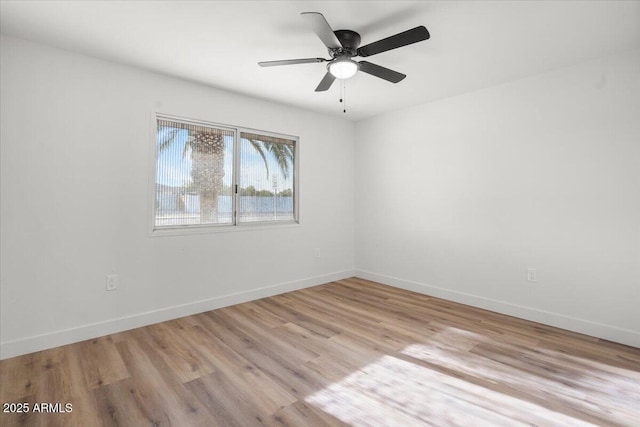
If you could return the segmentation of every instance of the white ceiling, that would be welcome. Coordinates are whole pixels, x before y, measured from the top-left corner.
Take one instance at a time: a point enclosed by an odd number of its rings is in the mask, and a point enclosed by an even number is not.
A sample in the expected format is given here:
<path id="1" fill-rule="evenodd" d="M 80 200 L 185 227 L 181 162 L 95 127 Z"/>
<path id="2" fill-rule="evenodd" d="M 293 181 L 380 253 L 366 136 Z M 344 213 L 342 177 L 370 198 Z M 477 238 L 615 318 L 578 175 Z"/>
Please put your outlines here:
<path id="1" fill-rule="evenodd" d="M 241 93 L 357 120 L 385 112 L 479 89 L 621 51 L 640 48 L 640 1 L 267 1 L 4 1 L 0 3 L 0 28 L 3 33 L 121 63 L 127 64 Z M 363 45 L 419 25 L 425 25 L 431 33 L 430 40 L 367 58 L 371 62 L 405 73 L 409 77 L 396 85 L 360 72 L 346 83 L 348 112 L 345 116 L 339 103 L 340 85 L 336 82 L 327 93 L 314 93 L 315 88 L 325 73 L 325 64 L 318 63 L 266 68 L 257 67 L 257 61 L 328 56 L 324 46 L 298 14 L 305 11 L 322 12 L 334 30 L 351 29 L 361 33 Z"/>

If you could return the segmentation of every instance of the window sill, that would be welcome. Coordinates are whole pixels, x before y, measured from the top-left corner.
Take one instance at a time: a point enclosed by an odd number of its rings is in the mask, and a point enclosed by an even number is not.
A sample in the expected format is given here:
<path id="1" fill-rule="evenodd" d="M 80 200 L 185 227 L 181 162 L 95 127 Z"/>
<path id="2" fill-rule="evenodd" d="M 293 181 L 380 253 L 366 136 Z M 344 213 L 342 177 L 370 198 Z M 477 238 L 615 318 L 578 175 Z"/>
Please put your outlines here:
<path id="1" fill-rule="evenodd" d="M 263 230 L 268 230 L 292 228 L 298 227 L 300 224 L 298 221 L 292 220 L 290 221 L 283 221 L 278 223 L 270 222 L 262 222 L 244 223 L 236 225 L 230 225 L 226 224 L 222 225 L 186 226 L 156 228 L 151 230 L 149 234 L 150 237 L 168 237 L 173 236 L 196 235 L 206 234 L 229 233 L 250 231 Z"/>

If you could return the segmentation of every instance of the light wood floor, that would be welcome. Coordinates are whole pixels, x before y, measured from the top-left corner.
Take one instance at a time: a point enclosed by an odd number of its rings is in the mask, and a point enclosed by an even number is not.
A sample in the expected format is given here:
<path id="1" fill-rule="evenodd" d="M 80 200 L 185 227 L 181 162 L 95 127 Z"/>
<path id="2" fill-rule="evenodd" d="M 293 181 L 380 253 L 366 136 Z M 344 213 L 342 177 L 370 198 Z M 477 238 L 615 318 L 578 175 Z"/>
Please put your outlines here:
<path id="1" fill-rule="evenodd" d="M 1 426 L 247 426 L 267 425 L 314 426 L 333 425 L 410 426 L 414 425 L 457 426 L 577 425 L 640 426 L 640 350 L 358 279 L 349 279 L 15 358 L 0 361 L 0 402 L 29 402 L 31 413 L 0 415 Z M 33 413 L 35 403 L 72 403 L 72 413 Z"/>

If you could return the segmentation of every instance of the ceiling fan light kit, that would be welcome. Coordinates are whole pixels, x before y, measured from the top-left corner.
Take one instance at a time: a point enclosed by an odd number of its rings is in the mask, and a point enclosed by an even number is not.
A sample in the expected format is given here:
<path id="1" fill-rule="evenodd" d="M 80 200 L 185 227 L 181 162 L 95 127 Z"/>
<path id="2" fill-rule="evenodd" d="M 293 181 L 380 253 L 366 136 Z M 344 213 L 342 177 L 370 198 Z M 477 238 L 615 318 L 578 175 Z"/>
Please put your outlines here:
<path id="1" fill-rule="evenodd" d="M 358 62 L 346 57 L 341 57 L 330 62 L 327 67 L 330 73 L 334 76 L 339 79 L 347 79 L 355 75 L 359 68 Z"/>
<path id="2" fill-rule="evenodd" d="M 328 90 L 336 79 L 347 79 L 356 74 L 358 70 L 393 83 L 397 83 L 404 79 L 406 75 L 366 61 L 355 62 L 352 57 L 366 57 L 429 39 L 430 35 L 427 29 L 422 25 L 411 29 L 360 47 L 361 37 L 357 32 L 350 30 L 333 30 L 320 12 L 304 12 L 300 15 L 305 19 L 313 31 L 327 48 L 331 59 L 319 58 L 310 58 L 259 62 L 258 65 L 264 67 L 323 62 L 327 62 L 327 72 L 315 90 L 317 92 Z"/>

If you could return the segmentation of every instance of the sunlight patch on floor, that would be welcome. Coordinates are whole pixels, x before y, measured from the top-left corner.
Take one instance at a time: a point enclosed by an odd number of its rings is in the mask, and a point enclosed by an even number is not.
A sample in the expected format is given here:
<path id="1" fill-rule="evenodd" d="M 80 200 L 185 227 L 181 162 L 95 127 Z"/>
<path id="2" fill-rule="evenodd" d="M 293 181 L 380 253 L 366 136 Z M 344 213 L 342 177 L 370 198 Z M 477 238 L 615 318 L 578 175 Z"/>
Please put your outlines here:
<path id="1" fill-rule="evenodd" d="M 425 424 L 441 426 L 458 425 L 481 426 L 507 426 L 530 425 L 533 413 L 537 422 L 544 425 L 589 426 L 593 425 L 532 403 L 509 396 L 407 361 L 390 356 L 384 356 L 375 362 L 306 398 L 307 402 L 354 426 L 411 426 Z"/>
<path id="2" fill-rule="evenodd" d="M 519 389 L 526 387 L 528 393 L 540 399 L 561 402 L 566 405 L 589 407 L 592 412 L 602 414 L 605 418 L 623 425 L 640 425 L 640 408 L 637 403 L 640 399 L 640 382 L 635 379 L 639 373 L 625 370 L 625 375 L 609 372 L 610 367 L 593 361 L 588 361 L 580 369 L 577 358 L 548 350 L 524 352 L 517 357 L 504 363 L 493 360 L 468 352 L 456 352 L 445 350 L 433 345 L 415 344 L 403 349 L 402 353 L 413 358 L 481 380 Z M 572 359 L 567 363 L 563 363 L 564 359 Z"/>

